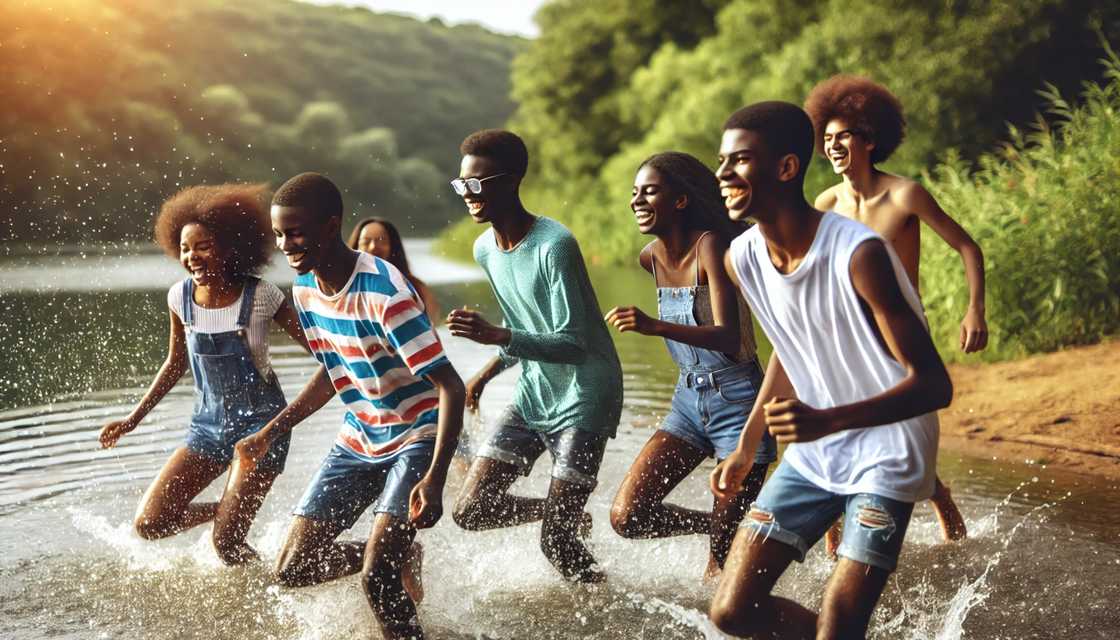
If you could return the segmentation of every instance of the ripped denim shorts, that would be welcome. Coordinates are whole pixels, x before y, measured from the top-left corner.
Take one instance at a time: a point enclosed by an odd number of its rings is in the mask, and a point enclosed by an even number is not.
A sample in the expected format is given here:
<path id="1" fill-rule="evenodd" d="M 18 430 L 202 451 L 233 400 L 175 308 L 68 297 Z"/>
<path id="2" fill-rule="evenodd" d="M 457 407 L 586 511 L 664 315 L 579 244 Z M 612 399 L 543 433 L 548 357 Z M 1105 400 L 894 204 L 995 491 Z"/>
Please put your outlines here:
<path id="1" fill-rule="evenodd" d="M 843 533 L 838 555 L 888 571 L 895 569 L 914 504 L 867 493 L 847 495 L 836 494 L 820 488 L 803 477 L 787 462 L 782 462 L 767 481 L 758 497 L 740 526 L 751 530 L 754 535 L 777 541 L 795 547 L 800 554 L 799 561 L 803 561 L 806 553 L 824 534 L 840 515 L 844 516 Z"/>

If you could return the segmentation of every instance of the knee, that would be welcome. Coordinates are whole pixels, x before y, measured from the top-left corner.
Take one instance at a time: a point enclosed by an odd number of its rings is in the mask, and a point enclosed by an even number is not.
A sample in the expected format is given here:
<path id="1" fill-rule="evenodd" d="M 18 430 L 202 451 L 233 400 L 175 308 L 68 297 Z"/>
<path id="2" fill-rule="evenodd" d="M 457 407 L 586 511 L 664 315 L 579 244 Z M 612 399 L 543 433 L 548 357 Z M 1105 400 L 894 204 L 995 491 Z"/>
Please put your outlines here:
<path id="1" fill-rule="evenodd" d="M 138 536 L 146 540 L 152 540 L 164 537 L 164 529 L 160 524 L 149 519 L 143 516 L 138 516 L 133 523 L 133 528 Z"/>
<path id="2" fill-rule="evenodd" d="M 612 506 L 610 514 L 610 523 L 615 532 L 621 537 L 630 539 L 639 537 L 642 533 L 640 523 L 641 519 L 636 509 L 631 503 L 616 501 Z"/>
<path id="3" fill-rule="evenodd" d="M 758 630 L 755 625 L 751 625 L 751 617 L 744 615 L 728 602 L 717 598 L 712 602 L 709 613 L 709 617 L 712 622 L 721 632 L 736 636 L 751 636 Z"/>
<path id="4" fill-rule="evenodd" d="M 455 523 L 462 529 L 476 531 L 481 529 L 482 512 L 480 502 L 476 496 L 467 494 L 461 494 L 457 500 L 453 510 L 452 516 Z"/>

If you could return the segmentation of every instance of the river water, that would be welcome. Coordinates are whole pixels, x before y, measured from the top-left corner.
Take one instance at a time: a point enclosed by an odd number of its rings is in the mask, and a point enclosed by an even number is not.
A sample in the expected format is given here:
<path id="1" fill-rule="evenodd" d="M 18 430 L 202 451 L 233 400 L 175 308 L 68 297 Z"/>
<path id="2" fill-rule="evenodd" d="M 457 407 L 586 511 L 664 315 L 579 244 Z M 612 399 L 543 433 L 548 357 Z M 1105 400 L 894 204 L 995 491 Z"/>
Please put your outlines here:
<path id="1" fill-rule="evenodd" d="M 193 400 L 188 376 L 115 450 L 99 451 L 96 436 L 103 422 L 126 415 L 163 360 L 167 342 L 166 288 L 183 275 L 176 262 L 160 255 L 71 254 L 0 257 L 0 585 L 0 636 L 7 638 L 113 638 L 302 639 L 379 637 L 356 577 L 302 590 L 280 589 L 270 581 L 267 563 L 232 569 L 221 566 L 210 546 L 208 525 L 157 543 L 142 541 L 130 530 L 131 516 L 145 486 L 182 438 Z M 943 454 L 938 467 L 962 507 L 972 535 L 961 544 L 942 545 L 929 507 L 917 507 L 898 572 L 893 576 L 872 624 L 871 637 L 918 639 L 1116 638 L 1120 630 L 1120 491 L 1102 481 L 1048 469 L 1042 461 L 1005 462 Z M 590 544 L 610 578 L 605 585 L 586 587 L 563 583 L 538 551 L 538 524 L 477 534 L 459 530 L 448 517 L 425 533 L 427 598 L 418 611 L 432 638 L 721 638 L 705 616 L 712 588 L 701 583 L 707 541 L 701 536 L 631 542 L 615 536 L 608 523 L 609 503 L 630 463 L 668 406 L 676 372 L 659 340 L 629 334 L 616 337 L 625 372 L 625 408 L 619 435 L 611 442 L 589 508 L 596 520 Z M 286 471 L 268 497 L 249 538 L 269 563 L 275 558 L 296 501 L 333 440 L 341 418 L 341 404 L 334 401 L 295 430 Z M 475 304 L 496 318 L 495 302 L 479 271 L 432 257 L 424 241 L 409 244 L 416 272 L 435 286 L 445 308 Z M 649 275 L 631 269 L 592 270 L 602 308 L 625 303 L 656 309 Z M 777 591 L 815 608 L 831 564 L 818 547 L 780 581 Z M 294 397 L 316 363 L 281 335 L 273 335 L 273 362 L 288 398 Z M 467 428 L 477 432 L 510 398 L 517 371 L 510 371 L 489 384 L 478 420 L 468 419 Z M 465 379 L 493 352 L 440 331 L 451 359 Z M 705 506 L 707 463 L 682 484 L 671 499 L 687 505 Z M 548 477 L 547 457 L 517 489 L 529 494 L 543 495 Z M 278 259 L 265 276 L 287 289 L 292 273 Z M 349 535 L 365 539 L 371 518 L 367 514 Z M 461 477 L 453 472 L 445 502 L 448 510 Z"/>

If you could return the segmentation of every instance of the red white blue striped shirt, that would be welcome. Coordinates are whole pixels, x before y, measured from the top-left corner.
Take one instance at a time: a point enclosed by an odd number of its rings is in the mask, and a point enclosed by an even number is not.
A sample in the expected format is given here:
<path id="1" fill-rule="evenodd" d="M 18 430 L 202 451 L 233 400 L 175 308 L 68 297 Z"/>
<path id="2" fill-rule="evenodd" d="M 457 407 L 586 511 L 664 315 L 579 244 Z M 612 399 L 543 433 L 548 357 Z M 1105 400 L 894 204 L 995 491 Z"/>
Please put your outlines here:
<path id="1" fill-rule="evenodd" d="M 326 368 L 339 397 L 349 409 L 336 443 L 363 460 L 380 461 L 395 455 L 409 446 L 435 439 L 439 391 L 423 375 L 448 362 L 444 350 L 424 311 L 422 302 L 400 271 L 387 262 L 361 252 L 350 280 L 336 295 L 327 295 L 319 287 L 314 273 L 300 274 L 293 283 L 293 297 L 312 352 Z"/>

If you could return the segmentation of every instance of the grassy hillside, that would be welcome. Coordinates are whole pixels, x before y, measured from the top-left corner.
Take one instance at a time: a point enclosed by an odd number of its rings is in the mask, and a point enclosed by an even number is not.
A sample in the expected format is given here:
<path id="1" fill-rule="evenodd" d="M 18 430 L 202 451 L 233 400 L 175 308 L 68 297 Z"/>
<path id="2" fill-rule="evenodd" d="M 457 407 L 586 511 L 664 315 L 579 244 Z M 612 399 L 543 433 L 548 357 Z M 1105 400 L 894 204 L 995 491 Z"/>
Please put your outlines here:
<path id="1" fill-rule="evenodd" d="M 298 170 L 324 170 L 344 188 L 350 211 L 385 215 L 426 233 L 441 227 L 459 211 L 448 204 L 446 180 L 457 172 L 457 143 L 473 129 L 501 124 L 513 113 L 509 81 L 511 60 L 525 41 L 470 26 L 447 27 L 437 20 L 425 22 L 352 8 L 314 6 L 285 0 L 163 0 L 59 0 L 50 3 L 14 0 L 0 4 L 0 97 L 0 240 L 33 242 L 149 238 L 150 216 L 161 200 L 181 186 L 207 181 L 248 180 L 277 184 Z"/>

